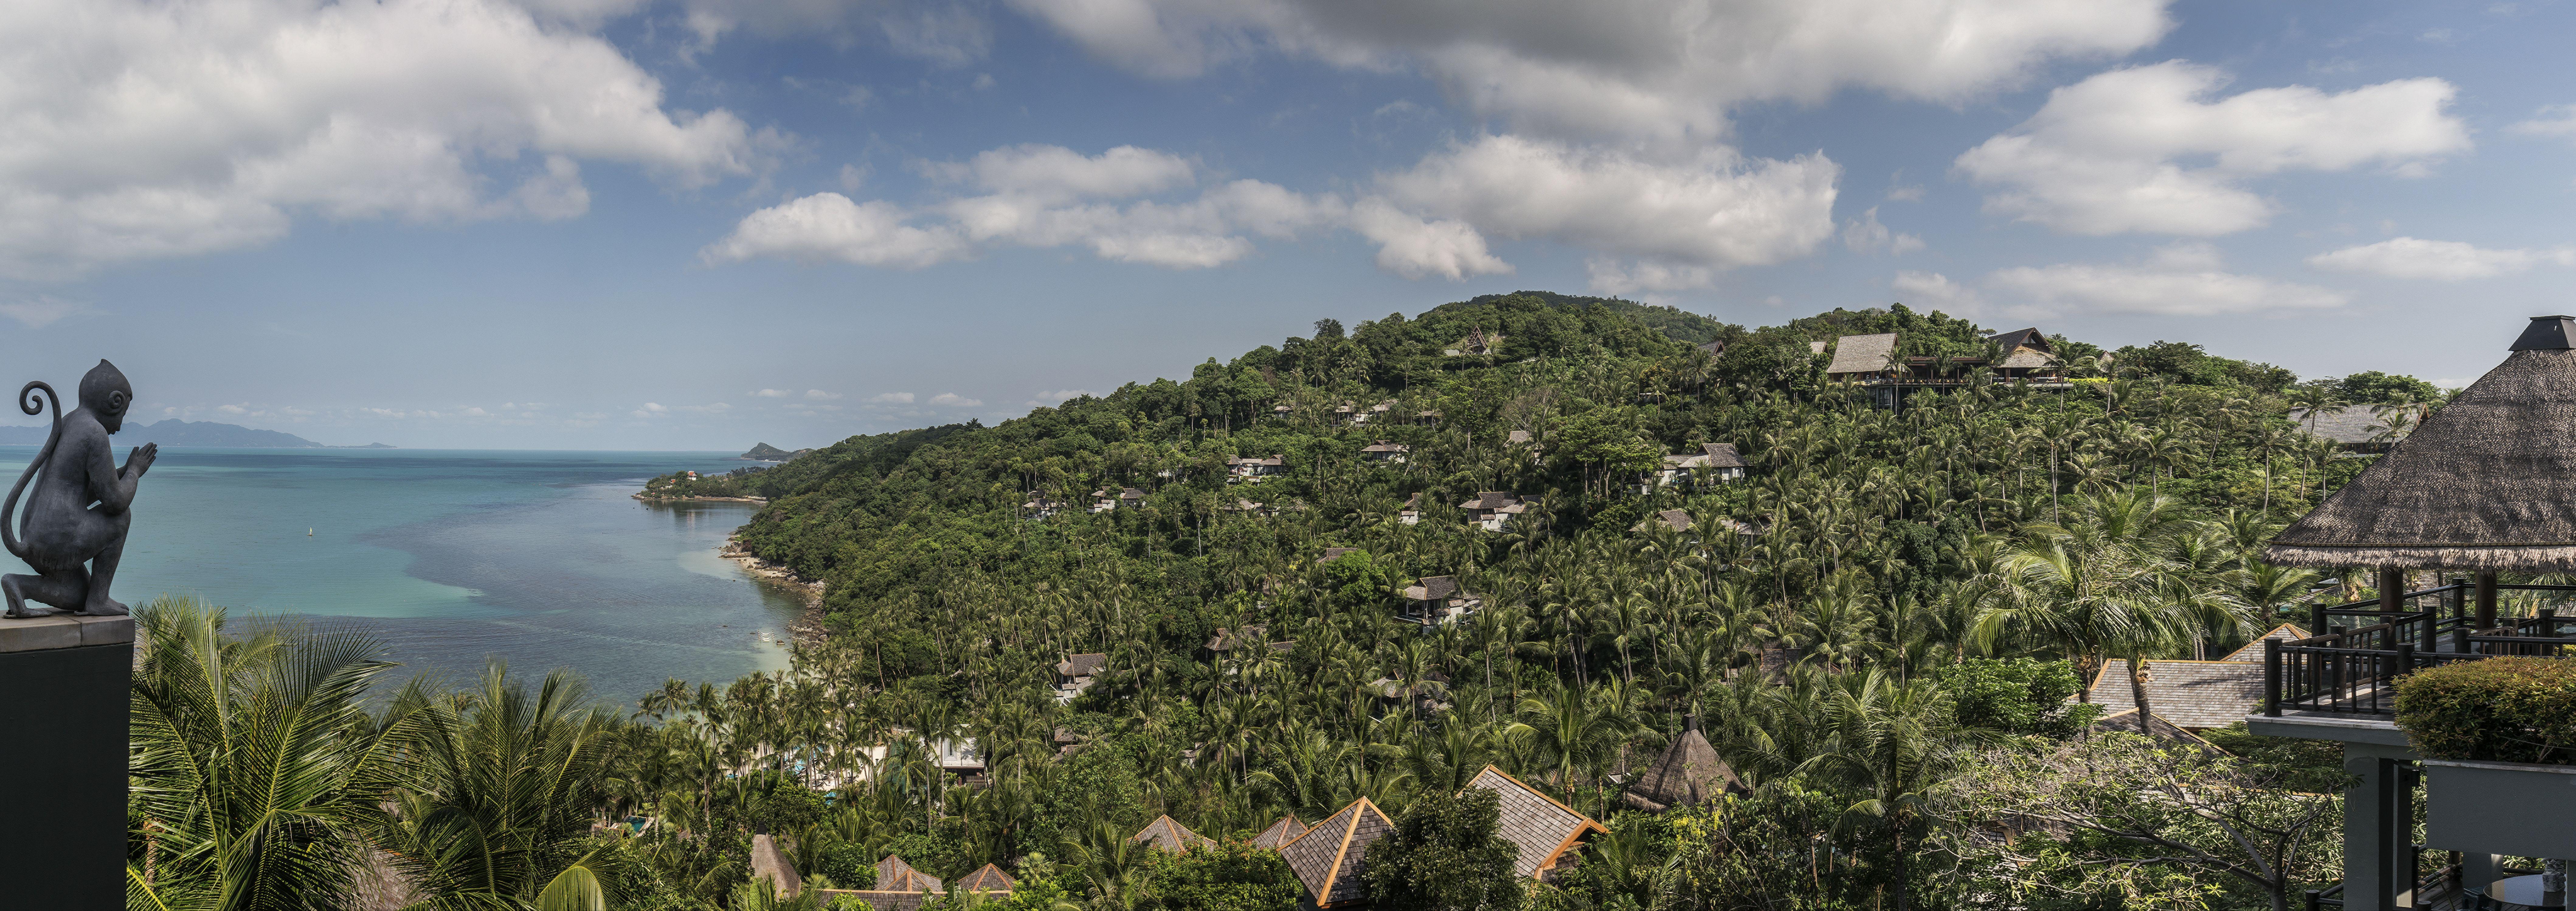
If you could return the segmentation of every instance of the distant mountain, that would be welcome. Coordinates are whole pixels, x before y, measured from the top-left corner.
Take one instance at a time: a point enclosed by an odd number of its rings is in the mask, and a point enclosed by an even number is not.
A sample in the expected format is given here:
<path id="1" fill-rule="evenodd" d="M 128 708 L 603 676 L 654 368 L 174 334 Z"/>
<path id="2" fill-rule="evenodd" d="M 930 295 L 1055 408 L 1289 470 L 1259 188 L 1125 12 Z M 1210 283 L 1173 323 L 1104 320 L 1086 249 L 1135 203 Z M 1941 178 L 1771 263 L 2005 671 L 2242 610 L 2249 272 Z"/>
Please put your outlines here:
<path id="1" fill-rule="evenodd" d="M 247 428 L 233 424 L 166 419 L 156 423 L 130 425 L 114 436 L 114 442 L 127 447 L 147 442 L 174 447 L 222 448 L 332 448 L 373 449 L 394 448 L 380 442 L 362 446 L 327 446 L 285 432 Z M 0 445 L 42 445 L 49 431 L 48 425 L 0 426 Z"/>
<path id="2" fill-rule="evenodd" d="M 813 451 L 809 449 L 802 449 L 791 452 L 763 442 L 757 444 L 738 458 L 749 460 L 782 462 Z"/>

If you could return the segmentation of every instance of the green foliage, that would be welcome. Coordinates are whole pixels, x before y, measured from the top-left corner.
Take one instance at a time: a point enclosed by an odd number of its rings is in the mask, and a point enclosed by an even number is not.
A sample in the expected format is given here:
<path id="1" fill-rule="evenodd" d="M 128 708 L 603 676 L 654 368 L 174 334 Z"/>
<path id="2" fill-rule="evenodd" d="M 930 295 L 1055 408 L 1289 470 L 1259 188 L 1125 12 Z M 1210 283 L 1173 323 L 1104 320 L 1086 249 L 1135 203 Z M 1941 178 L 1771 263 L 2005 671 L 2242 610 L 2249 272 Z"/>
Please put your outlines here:
<path id="1" fill-rule="evenodd" d="M 2576 759 L 2576 662 L 2547 658 L 2509 656 L 2441 665 L 2402 677 L 2398 685 L 2396 722 L 2421 754 L 2430 758 L 2566 764 Z"/>
<path id="2" fill-rule="evenodd" d="M 1161 911 L 1287 911 L 1297 906 L 1302 889 L 1284 859 L 1275 850 L 1256 848 L 1242 842 L 1227 842 L 1215 847 L 1198 847 L 1182 855 L 1155 851 L 1148 877 L 1146 908 Z"/>
<path id="3" fill-rule="evenodd" d="M 2435 402 L 2441 399 L 2441 391 L 2429 383 L 2411 376 L 2372 370 L 2358 372 L 2331 381 L 2335 391 L 2343 400 L 2357 404 L 2397 404 Z"/>
<path id="4" fill-rule="evenodd" d="M 829 878 L 835 888 L 857 890 L 871 889 L 875 886 L 876 874 L 875 865 L 883 856 L 862 843 L 841 842 L 823 853 L 819 868 L 813 872 Z"/>
<path id="5" fill-rule="evenodd" d="M 2101 713 L 2103 707 L 2065 702 L 2084 687 L 2070 662 L 2023 658 L 2001 659 L 1968 658 L 1941 670 L 1941 687 L 1950 695 L 1955 722 L 1966 727 L 2058 739 L 2074 735 Z"/>
<path id="6" fill-rule="evenodd" d="M 1395 828 L 1369 847 L 1363 872 L 1374 906 L 1392 911 L 1509 911 L 1520 907 L 1524 899 L 1523 883 L 1513 872 L 1518 849 L 1497 834 L 1498 794 L 1476 787 L 1459 793 L 1435 792 L 1416 798 L 1395 821 Z"/>

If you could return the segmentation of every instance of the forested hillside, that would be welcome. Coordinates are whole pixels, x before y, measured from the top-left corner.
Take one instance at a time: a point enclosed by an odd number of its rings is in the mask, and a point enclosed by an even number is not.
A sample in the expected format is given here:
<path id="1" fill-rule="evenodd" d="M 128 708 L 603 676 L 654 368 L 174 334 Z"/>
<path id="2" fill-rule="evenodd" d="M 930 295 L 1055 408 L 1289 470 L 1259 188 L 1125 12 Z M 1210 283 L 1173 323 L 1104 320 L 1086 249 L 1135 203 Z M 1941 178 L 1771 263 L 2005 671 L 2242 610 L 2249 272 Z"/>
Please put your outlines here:
<path id="1" fill-rule="evenodd" d="M 1316 332 L 990 427 L 972 423 L 853 438 L 768 470 L 706 482 L 772 500 L 738 536 L 745 550 L 827 584 L 832 640 L 743 698 L 805 686 L 859 710 L 756 734 L 764 749 L 877 742 L 889 727 L 976 736 L 994 764 L 992 787 L 956 799 L 920 791 L 914 815 L 948 874 L 1037 851 L 1054 857 L 1167 813 L 1212 835 L 1249 835 L 1285 812 L 1312 822 L 1360 796 L 1399 812 L 1413 795 L 1449 793 L 1490 762 L 1613 824 L 1540 901 L 1708 907 L 1904 907 L 1899 898 L 1955 904 L 1962 888 L 2054 890 L 2076 902 L 2175 887 L 2260 906 L 2332 856 L 2275 857 L 2282 881 L 2265 884 L 2185 865 L 2004 864 L 1932 820 L 1932 790 L 1993 737 L 2064 737 L 2081 722 L 2054 707 L 2113 657 L 2217 657 L 2286 619 L 2326 580 L 2256 560 L 2259 543 L 2362 464 L 2295 428 L 2288 410 L 2375 398 L 2403 416 L 2434 406 L 2431 388 L 2383 374 L 2299 384 L 2288 371 L 2172 342 L 2110 350 L 2055 336 L 2072 389 L 2036 390 L 1970 364 L 1954 389 L 1921 391 L 1892 411 L 1825 375 L 1837 337 L 1895 332 L 1898 357 L 1998 360 L 1993 328 L 1903 308 L 1840 310 L 1755 330 L 1629 302 L 1524 292 Z M 1749 792 L 1732 841 L 1627 808 L 1622 787 L 1696 718 Z M 1639 475 L 1711 443 L 1732 445 L 1748 467 L 1743 480 L 1640 485 Z M 1407 591 L 1445 576 L 1476 603 L 1456 623 L 1407 623 Z M 1514 494 L 1525 508 L 1489 532 L 1458 506 L 1489 490 Z M 1084 652 L 1106 655 L 1096 680 L 1059 706 L 1057 663 Z M 1704 878 L 1742 895 L 1676 899 L 1675 850 Z M 1236 479 L 1230 463 L 1277 456 L 1278 474 Z M 711 691 L 701 717 L 742 711 Z M 2266 776 L 2299 771 L 2267 746 Z"/>

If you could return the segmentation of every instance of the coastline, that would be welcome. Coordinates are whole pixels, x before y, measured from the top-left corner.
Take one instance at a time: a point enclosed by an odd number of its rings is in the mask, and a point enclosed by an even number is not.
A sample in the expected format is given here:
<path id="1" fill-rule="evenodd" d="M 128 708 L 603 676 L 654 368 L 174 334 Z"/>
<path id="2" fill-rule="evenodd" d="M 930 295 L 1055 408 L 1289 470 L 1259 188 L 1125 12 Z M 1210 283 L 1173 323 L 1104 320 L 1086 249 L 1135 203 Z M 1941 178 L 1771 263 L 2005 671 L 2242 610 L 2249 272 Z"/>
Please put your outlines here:
<path id="1" fill-rule="evenodd" d="M 759 504 L 765 504 L 769 501 L 763 497 L 720 497 L 698 496 L 648 496 L 642 493 L 630 494 L 631 499 L 646 502 L 666 503 L 689 502 L 733 502 Z"/>
<path id="2" fill-rule="evenodd" d="M 802 645 L 817 645 L 824 639 L 823 608 L 825 583 L 818 581 L 804 581 L 787 567 L 767 561 L 742 550 L 737 539 L 729 537 L 719 549 L 719 556 L 733 561 L 755 579 L 794 591 L 804 603 L 804 608 L 790 626 L 792 642 Z"/>

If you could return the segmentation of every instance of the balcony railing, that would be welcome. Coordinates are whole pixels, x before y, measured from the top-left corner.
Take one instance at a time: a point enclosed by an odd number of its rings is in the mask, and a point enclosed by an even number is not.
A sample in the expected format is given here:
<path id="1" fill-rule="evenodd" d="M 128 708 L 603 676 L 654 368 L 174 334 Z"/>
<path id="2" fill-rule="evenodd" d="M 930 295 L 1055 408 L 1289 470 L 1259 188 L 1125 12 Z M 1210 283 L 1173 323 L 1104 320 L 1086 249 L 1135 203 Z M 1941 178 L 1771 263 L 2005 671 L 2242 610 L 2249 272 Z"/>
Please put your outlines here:
<path id="1" fill-rule="evenodd" d="M 2462 579 L 2446 586 L 2408 593 L 2385 605 L 2381 598 L 2312 609 L 2313 637 L 2297 640 L 2266 640 L 2264 714 L 2276 717 L 2287 711 L 2393 717 L 2396 678 L 2411 672 L 2448 663 L 2507 655 L 2576 656 L 2576 638 L 2562 635 L 2566 624 L 2576 623 L 2576 616 L 2558 617 L 2554 608 L 2539 608 L 2533 617 L 2498 617 L 2495 628 L 2477 629 L 2467 603 L 2474 588 Z M 2576 592 L 2576 586 L 2538 585 L 2499 585 L 2499 591 Z"/>

